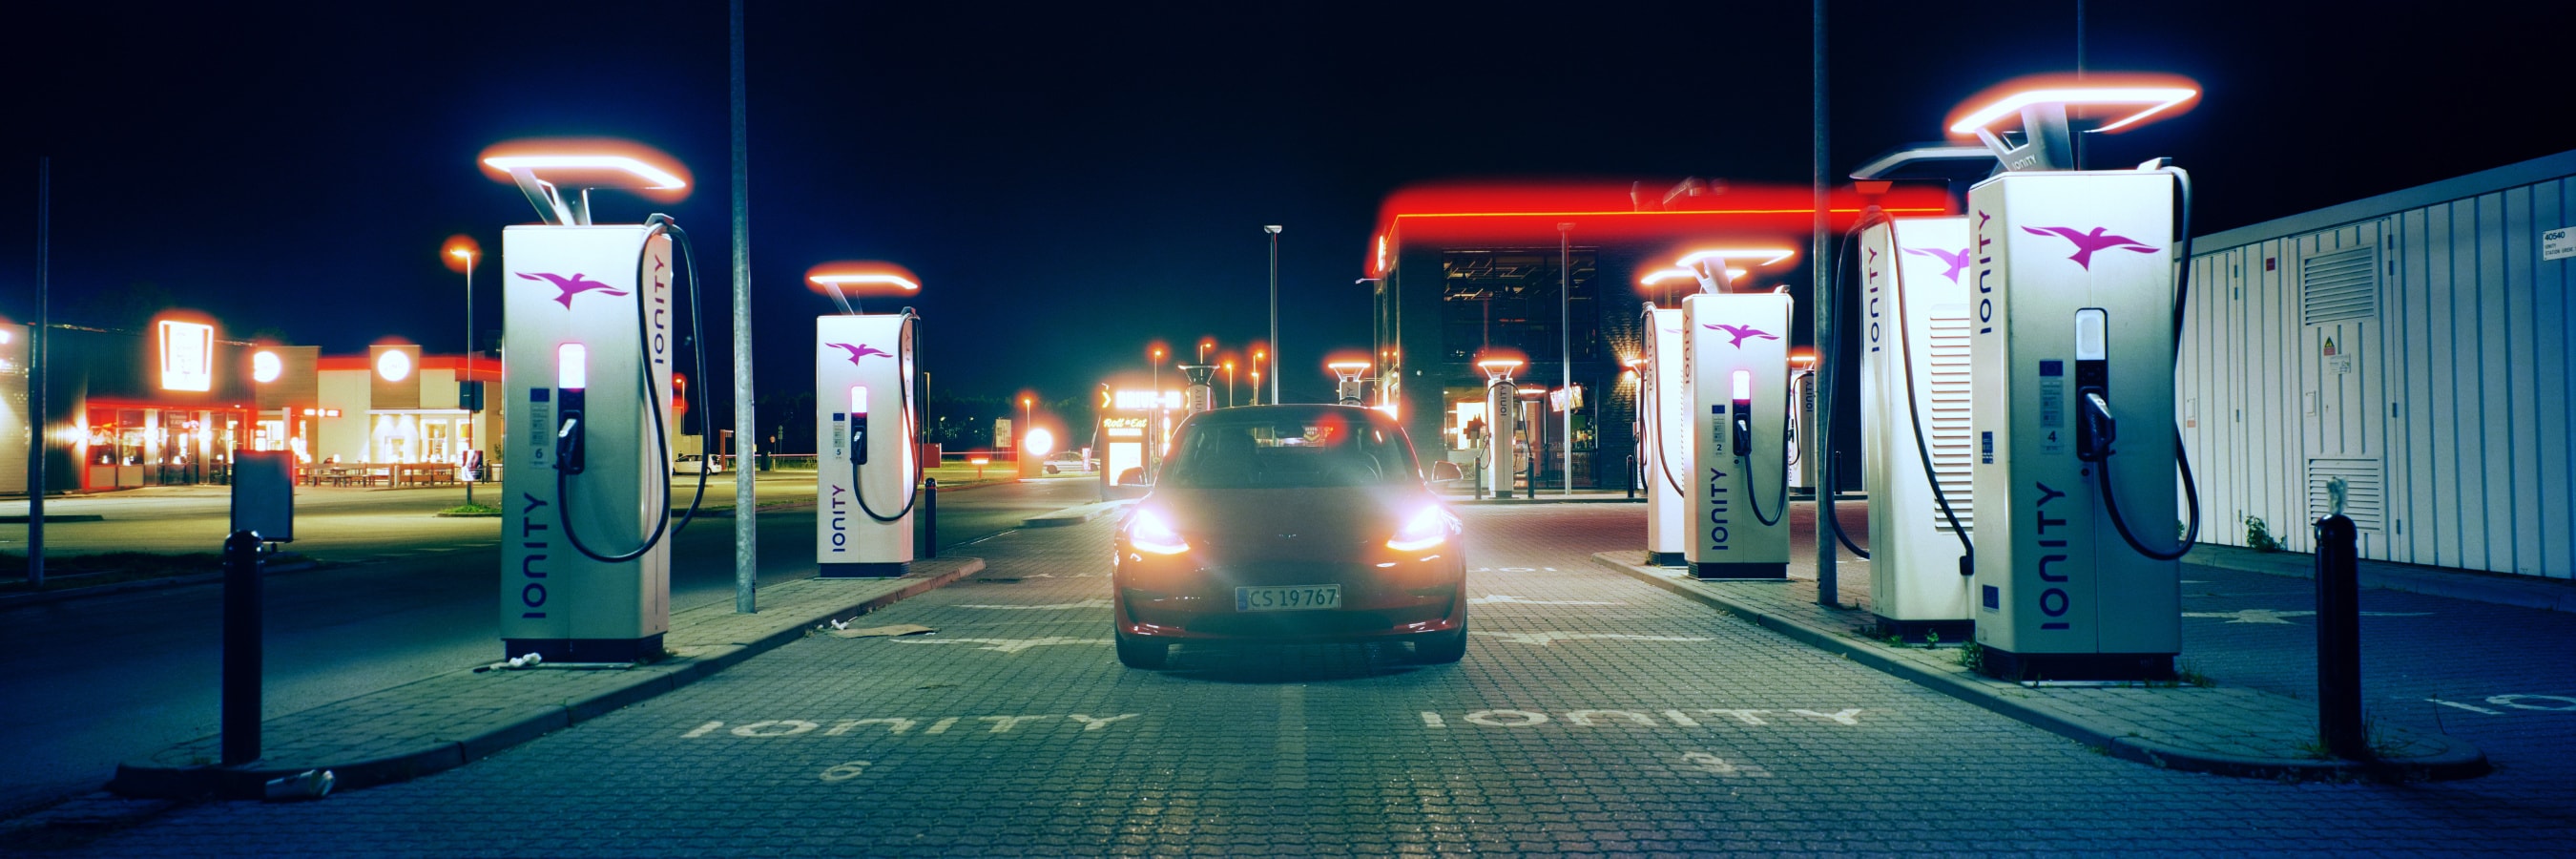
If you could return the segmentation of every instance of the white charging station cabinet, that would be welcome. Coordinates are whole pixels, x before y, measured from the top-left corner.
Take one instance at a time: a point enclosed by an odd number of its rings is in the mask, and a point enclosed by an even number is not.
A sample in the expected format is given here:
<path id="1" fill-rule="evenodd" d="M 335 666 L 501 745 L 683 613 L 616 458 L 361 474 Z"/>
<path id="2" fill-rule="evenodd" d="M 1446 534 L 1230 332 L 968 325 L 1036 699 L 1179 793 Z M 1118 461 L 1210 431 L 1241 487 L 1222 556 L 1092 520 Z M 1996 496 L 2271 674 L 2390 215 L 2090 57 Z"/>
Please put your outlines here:
<path id="1" fill-rule="evenodd" d="M 669 465 L 648 402 L 662 409 L 659 433 L 671 432 L 671 360 L 679 339 L 673 314 L 671 244 L 666 232 L 642 225 L 517 225 L 504 229 L 504 390 L 513 410 L 506 439 L 500 635 L 508 658 L 536 652 L 548 663 L 624 663 L 656 659 L 669 626 L 668 541 L 656 540 L 632 560 L 612 563 L 594 560 L 575 548 L 572 539 L 601 555 L 621 555 L 643 545 L 669 516 Z M 557 446 L 568 415 L 578 412 L 582 451 L 578 473 L 563 473 Z"/>
<path id="2" fill-rule="evenodd" d="M 1648 489 L 1648 565 L 1681 566 L 1686 563 L 1686 548 L 1690 540 L 1689 498 L 1684 489 L 1693 477 L 1690 392 L 1684 381 L 1685 345 L 1683 311 L 1645 305 L 1642 322 L 1647 333 L 1639 367 L 1644 461 L 1642 469 Z"/>
<path id="3" fill-rule="evenodd" d="M 1869 494 L 1871 607 L 1882 632 L 1917 639 L 1928 630 L 1949 641 L 1966 641 L 1972 621 L 1972 583 L 1961 565 L 1967 554 L 1931 487 L 1936 478 L 1960 529 L 1973 531 L 1973 458 L 1970 276 L 1971 248 L 1966 216 L 1889 219 L 1862 232 L 1861 395 L 1864 476 Z M 1923 460 L 1927 451 L 1932 462 L 1929 476 Z"/>
<path id="4" fill-rule="evenodd" d="M 1692 391 L 1693 473 L 1683 478 L 1691 497 L 1687 561 L 1693 576 L 1705 579 L 1785 579 L 1790 547 L 1785 480 L 1787 429 L 1787 339 L 1792 299 L 1781 293 L 1702 294 L 1683 298 L 1687 384 Z M 1749 426 L 1738 432 L 1739 419 Z"/>
<path id="5" fill-rule="evenodd" d="M 820 578 L 894 577 L 904 575 L 915 555 L 912 513 L 921 470 L 915 459 L 913 315 L 905 314 L 829 315 L 816 318 L 815 378 L 818 455 L 816 553 Z"/>
<path id="6" fill-rule="evenodd" d="M 2142 556 L 2123 541 L 2098 493 L 2095 466 L 2079 459 L 2080 387 L 2100 386 L 2118 428 L 2107 465 L 2125 522 L 2139 540 L 2170 546 L 2177 521 L 2173 392 L 2174 210 L 2177 176 L 2161 171 L 2008 172 L 1975 185 L 1968 195 L 1974 254 L 1972 263 L 1974 494 L 1986 503 L 1975 529 L 1976 638 L 1988 672 L 2008 678 L 2115 679 L 2170 677 L 2180 641 L 2178 565 Z"/>

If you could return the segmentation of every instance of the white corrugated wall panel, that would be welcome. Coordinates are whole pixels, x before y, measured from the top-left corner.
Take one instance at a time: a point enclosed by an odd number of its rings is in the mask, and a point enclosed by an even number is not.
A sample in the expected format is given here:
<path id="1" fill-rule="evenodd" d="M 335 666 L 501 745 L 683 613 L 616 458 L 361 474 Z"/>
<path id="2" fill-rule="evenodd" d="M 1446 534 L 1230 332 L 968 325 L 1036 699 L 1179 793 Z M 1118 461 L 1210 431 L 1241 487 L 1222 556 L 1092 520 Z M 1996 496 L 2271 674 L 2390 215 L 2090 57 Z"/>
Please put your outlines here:
<path id="1" fill-rule="evenodd" d="M 2571 501 L 2571 484 L 2576 484 L 2576 438 L 2571 438 L 2570 414 L 2576 411 L 2576 372 L 2572 372 L 2566 332 L 2576 331 L 2576 302 L 2569 299 L 2566 261 L 2537 265 L 2531 277 L 2532 311 L 2529 315 L 2535 328 L 2534 379 L 2535 426 L 2533 446 L 2538 455 L 2532 473 L 2539 490 L 2535 530 L 2542 532 L 2542 574 L 2565 578 L 2576 572 L 2576 501 Z M 2535 231 L 2573 225 L 2566 192 L 2573 182 L 2564 180 L 2532 186 L 2532 208 Z"/>
<path id="2" fill-rule="evenodd" d="M 2186 444 L 2202 488 L 2203 542 L 2243 545 L 2242 515 L 2259 516 L 2290 549 L 2310 550 L 2311 473 L 2364 475 L 2375 462 L 2384 492 L 2382 529 L 2364 536 L 2364 557 L 2560 578 L 2576 573 L 2576 352 L 2566 341 L 2576 324 L 2574 261 L 2539 261 L 2538 234 L 2576 224 L 2576 177 L 2563 177 L 2230 247 L 2197 248 L 2183 355 L 2175 375 Z M 2301 262 L 2319 254 L 2376 245 L 2377 309 L 2367 320 L 2328 320 L 2310 328 L 2302 317 Z M 2335 378 L 2319 354 L 2325 335 L 2360 348 L 2352 378 Z"/>

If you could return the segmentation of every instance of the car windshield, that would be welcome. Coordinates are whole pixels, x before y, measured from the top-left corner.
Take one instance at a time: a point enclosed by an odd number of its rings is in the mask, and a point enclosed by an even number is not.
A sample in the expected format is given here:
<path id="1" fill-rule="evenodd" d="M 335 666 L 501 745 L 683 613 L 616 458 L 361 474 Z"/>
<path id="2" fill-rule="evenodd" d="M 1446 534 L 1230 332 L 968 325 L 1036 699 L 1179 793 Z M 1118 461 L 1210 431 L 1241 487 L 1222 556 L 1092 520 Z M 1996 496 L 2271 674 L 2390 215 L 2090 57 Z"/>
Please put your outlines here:
<path id="1" fill-rule="evenodd" d="M 1226 489 L 1412 485 L 1420 481 L 1412 449 L 1400 429 L 1370 420 L 1364 411 L 1339 408 L 1284 411 L 1209 412 L 1193 418 L 1176 438 L 1176 448 L 1160 483 L 1181 488 Z"/>

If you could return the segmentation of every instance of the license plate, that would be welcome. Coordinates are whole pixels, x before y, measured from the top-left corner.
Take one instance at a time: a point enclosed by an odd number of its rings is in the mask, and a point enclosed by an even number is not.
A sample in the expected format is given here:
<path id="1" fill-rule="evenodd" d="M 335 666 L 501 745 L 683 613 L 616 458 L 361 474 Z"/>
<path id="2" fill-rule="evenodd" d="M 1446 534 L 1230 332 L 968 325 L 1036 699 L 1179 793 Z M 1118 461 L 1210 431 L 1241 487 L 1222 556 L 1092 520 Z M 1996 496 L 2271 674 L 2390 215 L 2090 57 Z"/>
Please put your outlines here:
<path id="1" fill-rule="evenodd" d="M 1336 609 L 1341 605 L 1341 587 L 1337 585 L 1269 587 L 1236 587 L 1237 608 L 1239 612 L 1288 611 Z"/>

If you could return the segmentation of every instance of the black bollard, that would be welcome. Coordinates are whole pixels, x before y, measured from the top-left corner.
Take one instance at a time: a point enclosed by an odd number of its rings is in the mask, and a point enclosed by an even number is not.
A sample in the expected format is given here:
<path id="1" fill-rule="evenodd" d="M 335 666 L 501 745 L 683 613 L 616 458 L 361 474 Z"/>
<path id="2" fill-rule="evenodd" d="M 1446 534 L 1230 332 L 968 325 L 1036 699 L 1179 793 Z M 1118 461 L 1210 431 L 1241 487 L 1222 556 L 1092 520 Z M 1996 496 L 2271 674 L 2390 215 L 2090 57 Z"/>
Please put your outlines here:
<path id="1" fill-rule="evenodd" d="M 221 763 L 225 766 L 245 766 L 261 757 L 262 621 L 261 541 L 257 534 L 248 530 L 234 532 L 223 544 L 224 579 L 220 701 L 219 706 Z"/>
<path id="2" fill-rule="evenodd" d="M 2357 562 L 2357 528 L 2349 518 L 2339 514 L 2320 519 L 2316 525 L 2317 550 L 2315 557 L 2318 698 L 2320 731 L 2328 750 L 2339 757 L 2356 760 L 2369 758 L 2369 745 L 2364 727 L 2361 682 Z"/>
<path id="3" fill-rule="evenodd" d="M 1636 496 L 1636 490 L 1640 475 L 1637 466 L 1637 458 L 1631 454 L 1627 459 L 1626 486 L 1626 499 L 1633 500 Z"/>
<path id="4" fill-rule="evenodd" d="M 936 558 L 938 550 L 936 519 L 937 513 L 937 483 L 935 478 L 927 478 L 924 482 L 921 506 L 923 511 L 923 537 L 924 549 L 920 557 L 927 558 Z"/>

